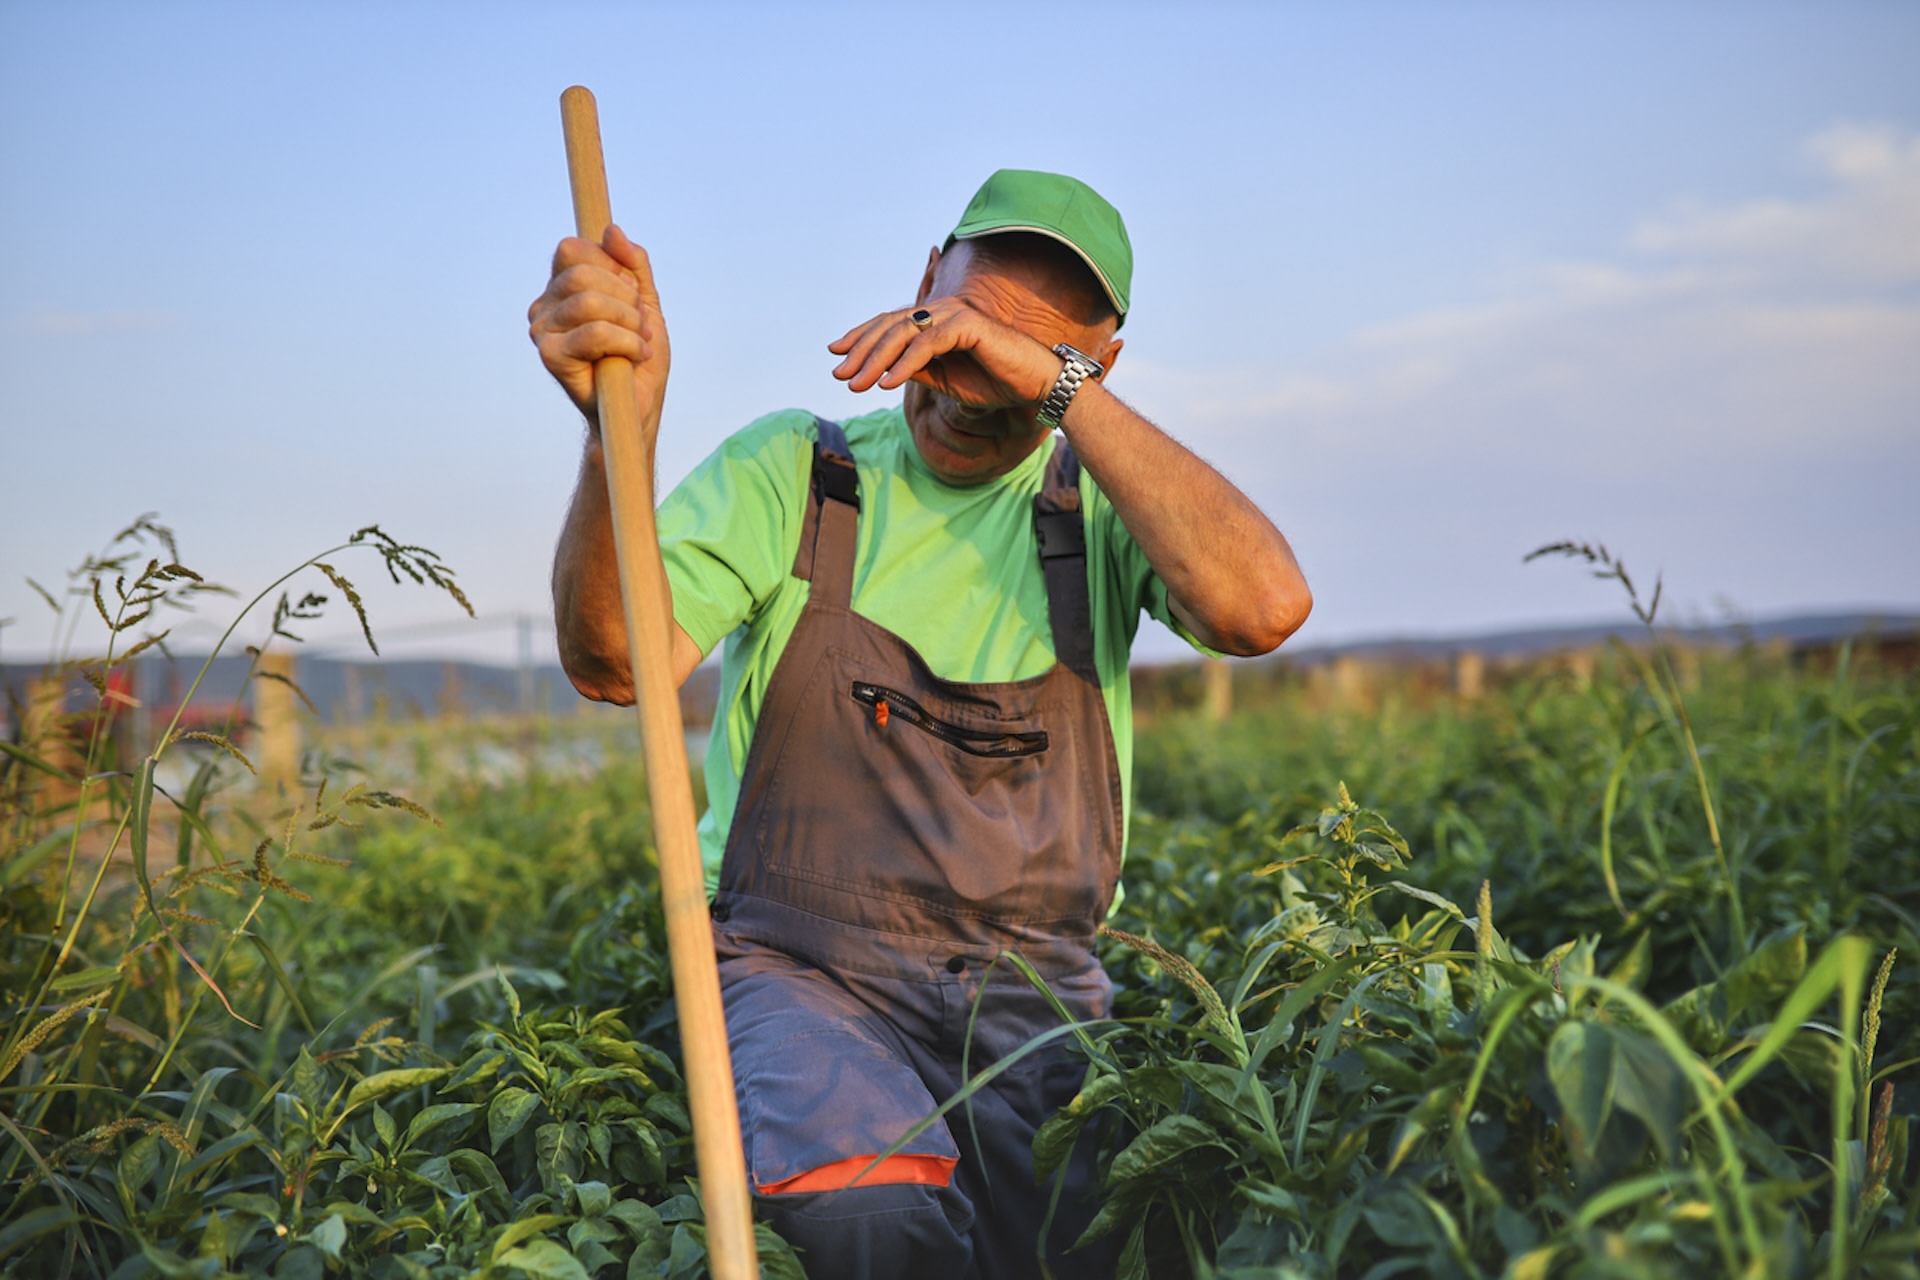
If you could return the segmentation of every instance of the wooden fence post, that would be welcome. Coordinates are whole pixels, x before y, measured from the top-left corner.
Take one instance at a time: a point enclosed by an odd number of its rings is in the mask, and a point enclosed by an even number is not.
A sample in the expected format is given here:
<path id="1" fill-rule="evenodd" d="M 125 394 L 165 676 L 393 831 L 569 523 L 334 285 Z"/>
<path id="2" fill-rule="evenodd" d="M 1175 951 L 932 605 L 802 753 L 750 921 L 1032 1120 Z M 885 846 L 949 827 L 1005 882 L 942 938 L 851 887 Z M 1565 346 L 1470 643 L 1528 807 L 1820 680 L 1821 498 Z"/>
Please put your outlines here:
<path id="1" fill-rule="evenodd" d="M 438 698 L 438 717 L 443 720 L 458 720 L 464 717 L 465 703 L 459 662 L 449 660 L 442 663 L 442 678 Z"/>
<path id="2" fill-rule="evenodd" d="M 1368 674 L 1361 659 L 1357 655 L 1347 654 L 1336 658 L 1333 668 L 1333 684 L 1337 701 L 1348 706 L 1360 706 L 1365 704 L 1368 698 Z"/>
<path id="3" fill-rule="evenodd" d="M 1692 693 L 1699 689 L 1701 673 L 1701 654 L 1698 647 L 1690 643 L 1680 642 L 1672 647 L 1673 666 L 1683 692 Z"/>
<path id="4" fill-rule="evenodd" d="M 259 735 L 255 763 L 261 784 L 283 793 L 298 786 L 301 745 L 297 703 L 298 696 L 289 682 L 297 678 L 294 654 L 284 650 L 270 650 L 260 655 L 258 671 L 253 681 L 253 719 Z"/>
<path id="5" fill-rule="evenodd" d="M 1483 654 L 1473 650 L 1464 650 L 1454 655 L 1452 675 L 1455 696 L 1464 701 L 1476 701 L 1484 697 L 1486 664 Z"/>
<path id="6" fill-rule="evenodd" d="M 1203 706 L 1205 717 L 1213 721 L 1223 721 L 1231 715 L 1233 707 L 1233 675 L 1231 660 L 1224 658 L 1204 658 L 1202 662 L 1203 692 Z"/>
<path id="7" fill-rule="evenodd" d="M 22 726 L 21 745 L 50 766 L 77 779 L 85 769 L 85 761 L 74 739 L 66 709 L 68 690 L 66 679 L 58 675 L 40 677 L 30 682 Z M 79 782 L 50 776 L 35 770 L 16 770 L 27 793 L 21 797 L 23 805 L 32 796 L 34 811 L 42 815 L 75 802 L 79 796 Z"/>

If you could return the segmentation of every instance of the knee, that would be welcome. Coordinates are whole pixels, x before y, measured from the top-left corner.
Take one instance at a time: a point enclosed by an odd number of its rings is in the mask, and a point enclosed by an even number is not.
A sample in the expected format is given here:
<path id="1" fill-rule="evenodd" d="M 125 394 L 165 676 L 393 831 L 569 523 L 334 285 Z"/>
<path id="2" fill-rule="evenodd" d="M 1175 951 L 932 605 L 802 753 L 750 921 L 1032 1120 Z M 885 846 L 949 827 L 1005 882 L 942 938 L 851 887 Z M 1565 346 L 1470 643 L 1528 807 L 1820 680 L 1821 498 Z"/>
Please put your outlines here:
<path id="1" fill-rule="evenodd" d="M 951 1186 L 897 1184 L 829 1191 L 755 1196 L 756 1213 L 797 1250 L 808 1276 L 816 1280 L 904 1277 L 920 1280 L 964 1280 L 975 1275 L 970 1236 L 974 1212 L 964 1196 Z"/>

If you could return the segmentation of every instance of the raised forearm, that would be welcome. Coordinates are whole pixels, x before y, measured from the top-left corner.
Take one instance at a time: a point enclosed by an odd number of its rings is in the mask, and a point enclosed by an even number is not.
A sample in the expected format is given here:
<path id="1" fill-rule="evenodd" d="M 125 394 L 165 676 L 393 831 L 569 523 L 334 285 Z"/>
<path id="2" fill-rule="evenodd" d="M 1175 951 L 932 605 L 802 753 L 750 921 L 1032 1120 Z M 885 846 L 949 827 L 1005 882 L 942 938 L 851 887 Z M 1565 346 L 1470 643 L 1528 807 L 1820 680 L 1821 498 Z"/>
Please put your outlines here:
<path id="1" fill-rule="evenodd" d="M 1208 464 L 1108 392 L 1102 384 L 1088 382 L 1075 397 L 1060 426 L 1167 588 L 1172 612 L 1209 648 L 1247 657 L 1272 651 L 1303 623 L 1312 605 L 1311 594 L 1286 539 L 1258 507 Z"/>
<path id="2" fill-rule="evenodd" d="M 583 452 L 581 469 L 555 554 L 552 585 L 559 653 L 563 668 L 578 691 L 587 698 L 631 706 L 635 695 L 603 455 L 597 438 L 590 437 Z M 672 659 L 676 684 L 683 683 L 702 657 L 697 646 L 677 624 L 673 624 Z"/>
<path id="3" fill-rule="evenodd" d="M 579 474 L 556 549 L 552 577 L 555 623 L 562 666 L 581 695 L 629 706 L 634 698 L 608 491 L 601 448 L 596 437 L 586 444 Z"/>

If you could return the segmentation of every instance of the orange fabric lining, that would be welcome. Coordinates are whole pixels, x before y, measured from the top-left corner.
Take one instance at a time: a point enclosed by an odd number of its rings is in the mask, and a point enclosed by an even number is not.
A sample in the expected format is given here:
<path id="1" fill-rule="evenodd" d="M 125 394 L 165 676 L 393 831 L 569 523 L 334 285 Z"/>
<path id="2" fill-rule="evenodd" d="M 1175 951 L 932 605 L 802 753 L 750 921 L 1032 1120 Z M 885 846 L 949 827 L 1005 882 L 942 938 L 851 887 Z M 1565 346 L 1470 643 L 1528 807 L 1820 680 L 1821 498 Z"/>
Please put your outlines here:
<path id="1" fill-rule="evenodd" d="M 875 1164 L 873 1155 L 851 1157 L 768 1184 L 756 1184 L 757 1193 L 770 1195 L 840 1190 L 854 1185 L 867 1186 L 910 1184 L 945 1186 L 950 1184 L 957 1159 L 952 1157 L 912 1154 L 895 1154 Z"/>

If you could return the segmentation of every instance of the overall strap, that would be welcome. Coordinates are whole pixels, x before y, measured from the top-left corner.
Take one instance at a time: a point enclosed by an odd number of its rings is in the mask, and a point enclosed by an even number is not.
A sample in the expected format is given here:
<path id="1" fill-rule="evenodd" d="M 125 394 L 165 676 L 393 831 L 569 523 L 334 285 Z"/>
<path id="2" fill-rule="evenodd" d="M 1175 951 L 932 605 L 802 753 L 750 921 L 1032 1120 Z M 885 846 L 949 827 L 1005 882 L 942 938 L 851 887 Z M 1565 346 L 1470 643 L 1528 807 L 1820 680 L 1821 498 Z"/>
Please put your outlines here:
<path id="1" fill-rule="evenodd" d="M 841 424 L 816 416 L 818 432 L 811 471 L 810 496 L 793 571 L 795 577 L 813 582 L 811 600 L 844 608 L 850 605 L 859 502 L 857 476 L 853 456 Z"/>
<path id="2" fill-rule="evenodd" d="M 1045 579 L 1054 646 L 1058 660 L 1097 688 L 1100 682 L 1095 660 L 1087 566 L 1085 529 L 1078 483 L 1080 463 L 1064 436 L 1057 441 L 1047 467 L 1042 489 L 1034 498 L 1034 523 L 1038 550 Z"/>

